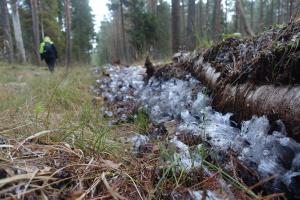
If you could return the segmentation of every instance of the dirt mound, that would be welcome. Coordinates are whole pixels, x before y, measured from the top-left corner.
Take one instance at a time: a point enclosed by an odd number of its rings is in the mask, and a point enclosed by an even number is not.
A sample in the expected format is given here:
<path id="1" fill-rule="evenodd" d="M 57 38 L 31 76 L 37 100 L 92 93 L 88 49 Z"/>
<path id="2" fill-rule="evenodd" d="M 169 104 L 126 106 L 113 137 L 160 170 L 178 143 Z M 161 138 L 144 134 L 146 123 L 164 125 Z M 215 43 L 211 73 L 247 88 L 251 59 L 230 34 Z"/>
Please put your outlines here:
<path id="1" fill-rule="evenodd" d="M 280 85 L 295 84 L 300 84 L 300 48 L 299 44 L 300 40 L 300 19 L 283 26 L 276 26 L 258 36 L 252 38 L 244 39 L 229 38 L 218 44 L 208 49 L 203 53 L 204 61 L 209 62 L 215 67 L 218 72 L 221 72 L 221 77 L 226 79 L 226 83 L 230 83 L 234 84 L 249 81 L 257 85 L 268 84 L 276 84 Z"/>

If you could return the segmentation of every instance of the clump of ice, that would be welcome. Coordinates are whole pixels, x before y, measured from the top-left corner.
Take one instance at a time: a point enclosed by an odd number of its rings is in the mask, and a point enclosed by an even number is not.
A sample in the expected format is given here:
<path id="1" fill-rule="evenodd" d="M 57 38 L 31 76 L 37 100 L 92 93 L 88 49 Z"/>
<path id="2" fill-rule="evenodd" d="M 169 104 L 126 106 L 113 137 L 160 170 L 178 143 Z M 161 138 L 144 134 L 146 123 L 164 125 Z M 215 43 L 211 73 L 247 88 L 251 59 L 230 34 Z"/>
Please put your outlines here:
<path id="1" fill-rule="evenodd" d="M 196 191 L 190 192 L 190 197 L 186 199 L 199 200 L 205 199 L 208 200 L 222 200 L 223 198 L 218 197 L 218 195 L 212 191 L 208 190 L 206 192 L 202 191 Z"/>
<path id="2" fill-rule="evenodd" d="M 133 153 L 137 154 L 138 152 L 139 154 L 140 147 L 143 145 L 147 144 L 149 142 L 149 138 L 147 136 L 138 134 L 136 134 L 128 138 L 128 141 L 132 143 L 132 149 Z"/>
<path id="3" fill-rule="evenodd" d="M 191 169 L 200 167 L 202 162 L 202 159 L 198 153 L 197 155 L 197 150 L 198 150 L 202 147 L 200 146 L 199 146 L 191 152 L 190 147 L 175 138 L 170 141 L 171 144 L 175 145 L 176 149 L 176 153 L 174 155 L 174 159 L 177 165 L 178 166 L 182 167 L 183 170 L 190 171 Z"/>
<path id="4" fill-rule="evenodd" d="M 214 150 L 224 152 L 231 150 L 235 151 L 242 162 L 249 167 L 256 170 L 262 179 L 274 174 L 278 175 L 274 182 L 284 186 L 289 191 L 293 191 L 294 186 L 299 184 L 300 154 L 300 144 L 291 139 L 286 136 L 286 132 L 283 124 L 280 125 L 280 131 L 275 131 L 270 133 L 270 125 L 268 120 L 265 116 L 259 117 L 255 116 L 250 120 L 244 122 L 241 129 L 231 126 L 230 113 L 222 114 L 213 110 L 210 104 L 211 98 L 204 93 L 204 88 L 199 81 L 190 76 L 182 80 L 176 78 L 166 79 L 153 77 L 146 83 L 144 80 L 145 69 L 141 67 L 135 67 L 123 68 L 116 66 L 108 65 L 104 68 L 107 74 L 97 81 L 97 92 L 106 98 L 108 102 L 116 104 L 132 101 L 142 106 L 154 123 L 161 124 L 176 119 L 178 122 L 176 130 L 180 133 L 188 134 L 199 136 L 210 144 Z M 192 167 L 191 159 L 188 154 L 189 147 L 177 140 L 173 141 L 179 148 L 179 155 L 184 166 L 188 169 Z"/>

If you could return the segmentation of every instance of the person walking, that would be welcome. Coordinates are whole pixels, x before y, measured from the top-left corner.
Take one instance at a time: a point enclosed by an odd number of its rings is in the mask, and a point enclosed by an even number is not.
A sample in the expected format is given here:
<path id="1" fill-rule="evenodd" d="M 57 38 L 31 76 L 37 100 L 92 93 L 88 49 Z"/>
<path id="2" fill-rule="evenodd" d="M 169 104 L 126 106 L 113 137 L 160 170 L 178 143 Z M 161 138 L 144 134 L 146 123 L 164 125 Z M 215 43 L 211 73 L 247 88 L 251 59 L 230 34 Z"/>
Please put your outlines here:
<path id="1" fill-rule="evenodd" d="M 49 36 L 45 36 L 42 43 L 41 42 L 39 51 L 41 56 L 41 60 L 45 60 L 46 63 L 50 72 L 54 72 L 55 62 L 56 64 L 56 59 L 58 58 L 57 53 L 57 52 L 56 48 L 54 44 Z"/>

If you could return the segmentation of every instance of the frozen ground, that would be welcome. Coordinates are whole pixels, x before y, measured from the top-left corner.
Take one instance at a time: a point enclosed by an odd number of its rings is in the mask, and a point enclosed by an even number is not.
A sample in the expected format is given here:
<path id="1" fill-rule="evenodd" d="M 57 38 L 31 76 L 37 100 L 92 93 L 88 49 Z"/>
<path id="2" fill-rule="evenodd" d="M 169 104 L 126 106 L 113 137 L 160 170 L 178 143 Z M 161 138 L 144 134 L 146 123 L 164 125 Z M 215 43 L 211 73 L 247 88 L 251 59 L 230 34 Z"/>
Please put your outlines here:
<path id="1" fill-rule="evenodd" d="M 233 151 L 238 155 L 238 159 L 249 168 L 254 169 L 262 180 L 273 175 L 277 176 L 267 187 L 273 191 L 290 193 L 294 197 L 300 196 L 300 144 L 288 137 L 284 125 L 281 121 L 277 121 L 278 128 L 271 133 L 268 119 L 264 116 L 259 117 L 253 116 L 251 120 L 243 122 L 240 129 L 236 128 L 230 120 L 231 113 L 223 114 L 212 109 L 211 104 L 211 97 L 206 94 L 206 89 L 200 82 L 189 75 L 182 79 L 172 78 L 167 79 L 158 77 L 152 78 L 145 84 L 144 79 L 145 69 L 141 67 L 136 66 L 125 68 L 109 65 L 105 65 L 104 70 L 106 75 L 101 77 L 97 82 L 97 86 L 94 88 L 95 92 L 103 96 L 110 104 L 120 104 L 117 110 L 108 110 L 108 108 L 102 109 L 111 116 L 115 115 L 123 120 L 127 119 L 129 110 L 124 105 L 128 102 L 138 105 L 146 111 L 154 124 L 164 124 L 172 120 L 176 119 L 176 131 L 170 142 L 178 148 L 179 164 L 188 170 L 201 164 L 201 156 L 189 152 L 189 146 L 180 141 L 180 135 L 184 135 L 188 137 L 201 138 L 198 143 L 199 146 L 202 140 L 210 144 L 213 149 L 222 155 L 226 155 L 229 150 Z M 147 142 L 147 138 L 143 137 L 141 142 L 136 136 L 134 141 L 144 143 Z M 135 146 L 136 151 L 139 146 Z"/>

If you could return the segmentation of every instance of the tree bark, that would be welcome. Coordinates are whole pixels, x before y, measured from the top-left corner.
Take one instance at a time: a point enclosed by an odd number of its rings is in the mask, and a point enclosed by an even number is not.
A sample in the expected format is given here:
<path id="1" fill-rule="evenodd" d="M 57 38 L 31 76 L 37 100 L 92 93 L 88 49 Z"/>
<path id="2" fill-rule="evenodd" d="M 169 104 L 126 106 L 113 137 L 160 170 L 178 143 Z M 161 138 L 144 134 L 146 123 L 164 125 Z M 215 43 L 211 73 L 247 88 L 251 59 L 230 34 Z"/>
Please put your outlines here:
<path id="1" fill-rule="evenodd" d="M 262 32 L 264 28 L 264 0 L 260 0 L 260 4 L 259 11 L 260 12 L 259 17 L 259 28 L 260 32 Z"/>
<path id="2" fill-rule="evenodd" d="M 126 39 L 125 24 L 124 15 L 123 4 L 123 0 L 120 0 L 120 7 L 121 23 L 122 41 L 123 51 L 124 57 L 126 62 L 128 62 L 128 54 L 127 50 Z"/>
<path id="3" fill-rule="evenodd" d="M 180 4 L 179 0 L 172 0 L 172 49 L 173 53 L 177 52 L 179 49 L 180 39 L 179 34 L 180 36 Z"/>
<path id="4" fill-rule="evenodd" d="M 281 1 L 279 0 L 277 0 L 277 24 L 280 24 L 281 22 Z"/>
<path id="5" fill-rule="evenodd" d="M 205 27 L 206 37 L 209 38 L 210 38 L 210 19 L 209 21 L 210 17 L 209 19 L 210 14 L 210 10 L 209 1 L 206 1 L 206 6 L 205 10 L 206 8 L 205 15 L 206 15 L 205 20 Z"/>
<path id="6" fill-rule="evenodd" d="M 192 50 L 195 49 L 196 45 L 195 28 L 195 0 L 189 0 L 188 3 L 188 10 L 187 27 L 187 36 L 186 34 L 187 40 L 187 45 L 188 49 Z"/>
<path id="7" fill-rule="evenodd" d="M 1 19 L 3 31 L 4 33 L 5 45 L 7 49 L 7 60 L 10 64 L 11 63 L 14 61 L 14 51 L 12 35 L 10 26 L 8 9 L 7 6 L 7 2 L 6 0 L 2 0 L 0 1 Z"/>
<path id="8" fill-rule="evenodd" d="M 198 36 L 201 37 L 203 36 L 203 4 L 202 0 L 199 0 L 198 5 L 198 13 L 197 20 L 196 20 L 198 25 L 197 30 Z"/>
<path id="9" fill-rule="evenodd" d="M 26 62 L 26 57 L 24 45 L 23 39 L 21 26 L 20 21 L 19 13 L 18 9 L 17 0 L 13 0 L 11 1 L 12 9 L 12 19 L 14 31 L 14 34 L 16 43 L 16 47 L 19 55 L 18 56 L 21 62 L 24 63 Z"/>
<path id="10" fill-rule="evenodd" d="M 289 12 L 289 17 L 292 18 L 293 14 L 293 12 L 294 0 L 290 0 L 289 3 L 290 3 L 289 7 L 290 5 Z"/>
<path id="11" fill-rule="evenodd" d="M 65 5 L 65 17 L 66 35 L 66 65 L 68 68 L 71 64 L 72 60 L 72 49 L 71 32 L 71 22 L 72 24 L 71 15 L 71 4 L 70 0 L 64 0 Z"/>
<path id="12" fill-rule="evenodd" d="M 214 38 L 216 41 L 219 37 L 221 33 L 221 0 L 215 0 L 215 11 L 214 26 Z"/>
<path id="13" fill-rule="evenodd" d="M 274 19 L 273 21 L 274 13 L 274 0 L 271 0 L 270 10 L 270 14 L 269 19 L 270 25 L 274 25 L 273 24 Z"/>
<path id="14" fill-rule="evenodd" d="M 236 0 L 237 11 L 238 9 L 240 16 L 240 17 L 242 21 L 244 28 L 247 34 L 253 36 L 255 35 L 248 22 L 246 18 L 244 10 L 242 5 L 241 0 Z"/>
<path id="15" fill-rule="evenodd" d="M 250 20 L 251 27 L 253 30 L 254 26 L 254 0 L 251 0 L 250 11 L 251 13 Z"/>
<path id="16" fill-rule="evenodd" d="M 204 63 L 203 58 L 196 55 L 187 55 L 183 56 L 181 54 L 173 58 L 175 67 L 176 65 L 187 66 L 186 70 L 190 71 L 194 77 L 195 77 L 207 86 L 213 93 L 213 105 L 222 112 L 231 112 L 235 114 L 235 119 L 239 122 L 246 119 L 250 119 L 254 115 L 266 115 L 271 118 L 278 118 L 282 120 L 287 127 L 289 134 L 300 142 L 300 86 L 285 86 L 263 85 L 255 85 L 249 82 L 235 85 L 229 84 L 223 85 L 223 79 L 220 72 L 217 72 L 215 68 L 209 63 Z"/>
<path id="17" fill-rule="evenodd" d="M 37 0 L 30 0 L 31 4 L 31 9 L 32 21 L 33 39 L 33 48 L 35 60 L 35 64 L 40 65 L 40 56 L 39 52 L 40 36 L 39 19 L 38 11 L 38 7 Z"/>
<path id="18" fill-rule="evenodd" d="M 240 25 L 240 14 L 241 16 L 240 12 L 239 5 L 241 2 L 237 0 L 235 2 L 235 16 L 234 27 L 236 32 L 241 32 Z"/>
<path id="19" fill-rule="evenodd" d="M 185 47 L 186 43 L 187 43 L 186 38 L 186 13 L 187 13 L 185 9 L 185 0 L 181 0 L 180 7 L 179 16 L 180 14 L 180 32 L 179 36 L 180 40 L 179 44 L 181 47 Z"/>

